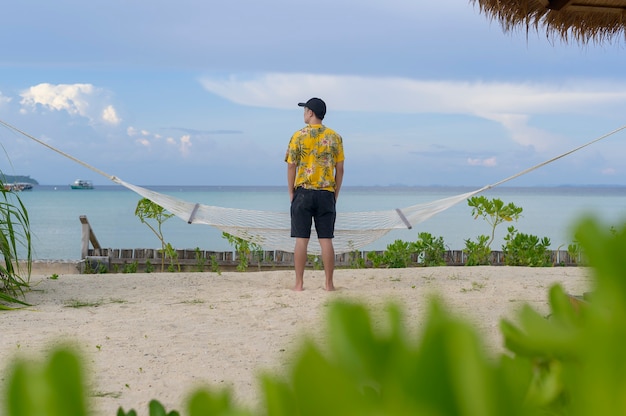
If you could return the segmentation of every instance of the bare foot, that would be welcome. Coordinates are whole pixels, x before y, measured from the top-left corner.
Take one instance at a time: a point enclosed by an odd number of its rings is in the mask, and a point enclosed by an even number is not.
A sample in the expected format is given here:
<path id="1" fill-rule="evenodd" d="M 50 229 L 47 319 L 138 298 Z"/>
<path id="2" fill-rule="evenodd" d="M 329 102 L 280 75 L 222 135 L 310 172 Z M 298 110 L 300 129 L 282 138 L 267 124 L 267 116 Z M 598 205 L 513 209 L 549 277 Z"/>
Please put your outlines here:
<path id="1" fill-rule="evenodd" d="M 335 285 L 327 285 L 325 288 L 326 291 L 334 291 L 336 290 L 334 286 Z"/>
<path id="2" fill-rule="evenodd" d="M 303 286 L 296 286 L 292 288 L 292 291 L 302 291 L 304 290 Z"/>

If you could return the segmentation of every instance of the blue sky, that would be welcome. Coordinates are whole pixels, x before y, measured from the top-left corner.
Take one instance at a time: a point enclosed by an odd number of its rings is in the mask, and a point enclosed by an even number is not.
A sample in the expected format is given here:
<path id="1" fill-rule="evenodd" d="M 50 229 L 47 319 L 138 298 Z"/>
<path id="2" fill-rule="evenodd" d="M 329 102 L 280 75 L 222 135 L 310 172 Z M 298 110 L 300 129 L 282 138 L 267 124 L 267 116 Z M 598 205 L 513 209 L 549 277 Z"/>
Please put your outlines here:
<path id="1" fill-rule="evenodd" d="M 286 185 L 285 151 L 290 135 L 304 124 L 298 103 L 316 95 L 328 103 L 327 125 L 343 135 L 346 158 L 345 185 L 456 185 L 479 186 L 494 183 L 626 124 L 626 41 L 597 45 L 565 44 L 542 33 L 519 31 L 506 33 L 467 0 L 440 0 L 432 3 L 409 0 L 318 1 L 314 3 L 286 0 L 212 2 L 190 1 L 30 1 L 5 4 L 0 34 L 0 119 L 106 172 L 138 185 Z M 514 186 L 541 185 L 626 184 L 626 131 L 621 132 L 508 184 Z M 4 173 L 30 175 L 42 184 L 61 185 L 80 177 L 98 184 L 111 184 L 107 179 L 7 129 L 0 126 L 0 167 Z"/>

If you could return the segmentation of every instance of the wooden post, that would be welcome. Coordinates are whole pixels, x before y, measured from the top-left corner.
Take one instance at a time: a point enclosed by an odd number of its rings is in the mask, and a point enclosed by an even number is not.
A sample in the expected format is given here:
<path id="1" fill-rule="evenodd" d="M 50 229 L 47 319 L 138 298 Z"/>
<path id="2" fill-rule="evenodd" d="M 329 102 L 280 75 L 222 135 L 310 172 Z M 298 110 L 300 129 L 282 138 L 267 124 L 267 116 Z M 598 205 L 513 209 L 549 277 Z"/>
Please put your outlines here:
<path id="1" fill-rule="evenodd" d="M 89 253 L 89 243 L 91 243 L 94 249 L 101 249 L 100 245 L 93 231 L 90 226 L 88 219 L 85 215 L 80 215 L 79 219 L 82 225 L 81 248 L 81 259 L 85 259 Z"/>

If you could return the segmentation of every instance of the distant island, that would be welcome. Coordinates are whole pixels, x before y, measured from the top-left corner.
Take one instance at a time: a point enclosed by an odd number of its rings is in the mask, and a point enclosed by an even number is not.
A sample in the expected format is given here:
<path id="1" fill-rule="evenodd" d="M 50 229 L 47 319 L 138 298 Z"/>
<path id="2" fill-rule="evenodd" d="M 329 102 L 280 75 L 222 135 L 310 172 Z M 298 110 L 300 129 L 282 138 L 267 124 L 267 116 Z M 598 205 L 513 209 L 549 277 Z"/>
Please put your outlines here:
<path id="1" fill-rule="evenodd" d="M 28 175 L 27 176 L 23 175 L 6 175 L 1 172 L 0 173 L 0 182 L 8 184 L 19 183 L 26 183 L 34 185 L 39 185 L 38 181 L 32 178 Z"/>

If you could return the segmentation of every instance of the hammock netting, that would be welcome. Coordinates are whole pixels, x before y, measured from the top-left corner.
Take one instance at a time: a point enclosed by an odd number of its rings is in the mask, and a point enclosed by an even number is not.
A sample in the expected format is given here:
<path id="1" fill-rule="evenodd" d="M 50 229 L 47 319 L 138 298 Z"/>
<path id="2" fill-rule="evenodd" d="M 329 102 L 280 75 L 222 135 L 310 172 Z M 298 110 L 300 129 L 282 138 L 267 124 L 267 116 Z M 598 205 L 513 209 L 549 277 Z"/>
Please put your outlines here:
<path id="1" fill-rule="evenodd" d="M 294 239 L 290 237 L 290 214 L 286 212 L 260 211 L 210 206 L 186 201 L 125 182 L 113 177 L 113 181 L 154 202 L 179 218 L 191 224 L 204 224 L 212 226 L 222 231 L 256 244 L 266 250 L 278 250 L 292 252 L 294 247 Z M 336 254 L 358 250 L 377 240 L 392 230 L 409 228 L 459 203 L 484 190 L 479 190 L 401 209 L 381 211 L 349 212 L 338 213 L 333 243 Z M 321 250 L 313 229 L 308 251 L 313 254 L 320 254 Z"/>
<path id="2" fill-rule="evenodd" d="M 0 124 L 70 159 L 151 201 L 190 224 L 206 224 L 232 235 L 256 244 L 264 250 L 279 250 L 293 253 L 294 239 L 290 237 L 290 214 L 286 212 L 260 211 L 212 206 L 186 201 L 125 182 L 94 167 L 30 135 L 1 120 Z M 591 141 L 500 181 L 473 191 L 425 203 L 414 205 L 400 209 L 380 211 L 348 212 L 340 212 L 337 216 L 333 243 L 336 254 L 359 250 L 382 237 L 392 230 L 410 228 L 455 205 L 477 194 L 530 172 L 555 161 L 625 129 L 625 125 Z M 313 231 L 308 251 L 312 254 L 321 254 L 321 249 Z"/>

